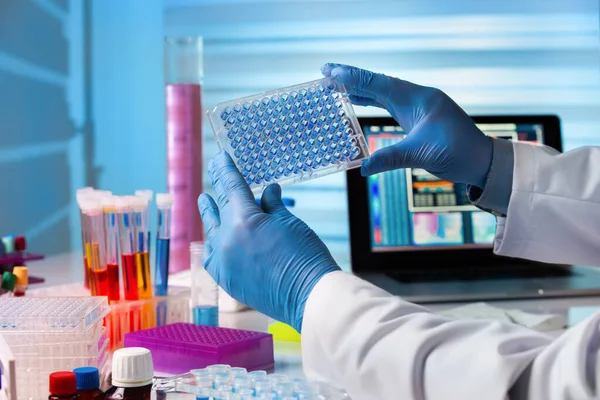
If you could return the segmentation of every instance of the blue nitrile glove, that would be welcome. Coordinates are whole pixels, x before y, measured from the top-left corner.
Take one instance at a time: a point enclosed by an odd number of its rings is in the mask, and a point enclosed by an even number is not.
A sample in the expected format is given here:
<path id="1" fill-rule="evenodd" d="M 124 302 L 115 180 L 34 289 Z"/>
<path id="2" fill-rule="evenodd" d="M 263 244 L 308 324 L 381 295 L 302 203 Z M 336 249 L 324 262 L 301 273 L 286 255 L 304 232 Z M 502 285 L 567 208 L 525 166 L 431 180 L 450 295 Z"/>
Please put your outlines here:
<path id="1" fill-rule="evenodd" d="M 209 163 L 208 172 L 217 197 L 216 203 L 210 195 L 204 193 L 199 196 L 198 204 L 206 235 L 204 258 L 205 267 L 209 273 L 224 290 L 237 300 L 277 320 L 293 326 L 297 331 L 301 332 L 304 307 L 310 293 L 317 282 L 326 274 L 339 269 L 325 245 L 307 225 L 290 213 L 282 203 L 280 186 L 276 184 L 268 186 L 261 198 L 262 208 L 257 205 L 250 189 L 228 154 L 222 151 Z"/>
<path id="2" fill-rule="evenodd" d="M 364 106 L 374 106 L 386 109 L 408 134 L 406 138 L 396 144 L 377 151 L 362 163 L 361 173 L 365 176 L 400 168 L 421 168 L 440 178 L 457 183 L 464 183 L 484 188 L 486 179 L 491 163 L 493 150 L 492 139 L 483 134 L 475 125 L 472 119 L 451 99 L 439 89 L 417 85 L 409 82 L 349 66 L 338 64 L 325 64 L 322 69 L 323 75 L 336 78 L 345 88 L 354 104 Z"/>

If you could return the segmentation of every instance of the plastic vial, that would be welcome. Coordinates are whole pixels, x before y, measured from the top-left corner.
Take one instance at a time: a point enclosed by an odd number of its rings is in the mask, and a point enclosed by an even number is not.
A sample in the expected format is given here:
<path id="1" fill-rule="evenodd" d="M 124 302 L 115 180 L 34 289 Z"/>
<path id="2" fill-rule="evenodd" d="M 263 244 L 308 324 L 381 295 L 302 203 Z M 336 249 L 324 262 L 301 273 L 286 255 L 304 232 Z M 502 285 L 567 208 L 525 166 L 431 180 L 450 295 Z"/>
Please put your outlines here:
<path id="1" fill-rule="evenodd" d="M 218 287 L 215 281 L 204 268 L 202 260 L 203 242 L 192 242 L 190 245 L 190 254 L 192 282 L 191 293 L 193 323 L 199 325 L 218 326 Z"/>
<path id="2" fill-rule="evenodd" d="M 206 370 L 211 374 L 214 375 L 218 373 L 226 373 L 230 371 L 231 370 L 231 366 L 226 364 L 215 364 L 207 367 L 206 366 Z"/>
<path id="3" fill-rule="evenodd" d="M 104 393 L 98 388 L 100 387 L 99 372 L 97 368 L 93 367 L 81 367 L 73 370 L 76 377 L 76 388 L 80 400 L 99 400 L 104 398 Z"/>
<path id="4" fill-rule="evenodd" d="M 105 394 L 105 399 L 118 400 L 151 400 L 153 372 L 153 365 L 151 353 L 148 349 L 139 347 L 132 347 L 130 348 L 123 348 L 114 352 L 112 363 L 112 386 Z"/>
<path id="5" fill-rule="evenodd" d="M 28 285 L 28 268 L 23 266 L 15 266 L 13 269 L 13 273 L 16 278 L 16 283 L 14 291 L 14 297 L 20 297 L 24 296 Z"/>
<path id="6" fill-rule="evenodd" d="M 230 370 L 230 372 L 233 378 L 245 376 L 247 375 L 247 370 L 246 368 L 238 367 L 232 367 Z"/>
<path id="7" fill-rule="evenodd" d="M 76 388 L 76 377 L 74 373 L 69 371 L 61 371 L 50 374 L 49 379 L 49 390 L 50 394 L 48 397 L 49 400 L 78 400 L 79 398 Z"/>

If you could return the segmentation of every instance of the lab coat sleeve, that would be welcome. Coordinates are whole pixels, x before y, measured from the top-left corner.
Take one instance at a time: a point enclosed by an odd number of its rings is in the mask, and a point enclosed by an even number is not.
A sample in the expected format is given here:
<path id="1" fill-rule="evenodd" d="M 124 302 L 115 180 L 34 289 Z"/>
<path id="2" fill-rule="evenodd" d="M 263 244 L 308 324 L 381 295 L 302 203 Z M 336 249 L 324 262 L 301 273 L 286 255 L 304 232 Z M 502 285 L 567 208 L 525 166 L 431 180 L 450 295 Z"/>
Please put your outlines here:
<path id="1" fill-rule="evenodd" d="M 514 142 L 514 164 L 513 184 L 506 218 L 498 218 L 494 250 L 497 254 L 559 264 L 574 264 L 600 267 L 600 147 L 583 147 L 564 153 L 560 153 L 548 147 Z"/>
<path id="2" fill-rule="evenodd" d="M 308 379 L 328 381 L 346 389 L 353 400 L 505 400 L 539 400 L 594 399 L 596 357 L 598 346 L 598 328 L 600 314 L 576 326 L 554 342 L 552 337 L 516 325 L 498 322 L 454 320 L 431 313 L 427 309 L 402 300 L 352 275 L 342 272 L 332 272 L 323 277 L 311 292 L 305 308 L 302 332 L 302 348 L 304 369 Z"/>

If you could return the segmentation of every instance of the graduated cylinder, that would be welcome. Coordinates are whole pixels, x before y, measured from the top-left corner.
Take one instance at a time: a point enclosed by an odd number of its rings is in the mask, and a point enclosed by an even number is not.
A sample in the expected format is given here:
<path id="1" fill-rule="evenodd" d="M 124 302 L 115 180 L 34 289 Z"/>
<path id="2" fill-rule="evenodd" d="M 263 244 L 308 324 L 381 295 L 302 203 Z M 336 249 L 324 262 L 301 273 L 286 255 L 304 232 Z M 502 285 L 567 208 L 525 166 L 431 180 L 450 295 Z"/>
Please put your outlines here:
<path id="1" fill-rule="evenodd" d="M 165 41 L 166 105 L 167 128 L 168 176 L 168 192 L 173 195 L 170 253 L 170 268 L 173 273 L 190 267 L 189 246 L 191 242 L 202 240 L 203 236 L 202 224 L 197 209 L 197 199 L 202 191 L 202 114 L 201 95 L 203 75 L 202 60 L 202 37 L 167 37 Z"/>

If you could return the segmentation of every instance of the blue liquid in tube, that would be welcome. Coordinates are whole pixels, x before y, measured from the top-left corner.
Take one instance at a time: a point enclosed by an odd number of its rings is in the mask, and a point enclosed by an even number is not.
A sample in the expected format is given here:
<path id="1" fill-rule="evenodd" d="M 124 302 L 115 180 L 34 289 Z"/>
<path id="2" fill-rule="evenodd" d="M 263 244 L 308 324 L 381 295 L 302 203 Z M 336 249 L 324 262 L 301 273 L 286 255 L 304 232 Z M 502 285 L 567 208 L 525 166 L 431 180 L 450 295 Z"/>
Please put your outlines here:
<path id="1" fill-rule="evenodd" d="M 193 309 L 193 323 L 197 325 L 214 326 L 218 326 L 218 306 L 211 306 L 195 306 Z"/>
<path id="2" fill-rule="evenodd" d="M 155 277 L 155 296 L 167 296 L 169 265 L 170 238 L 157 238 L 156 260 Z"/>

